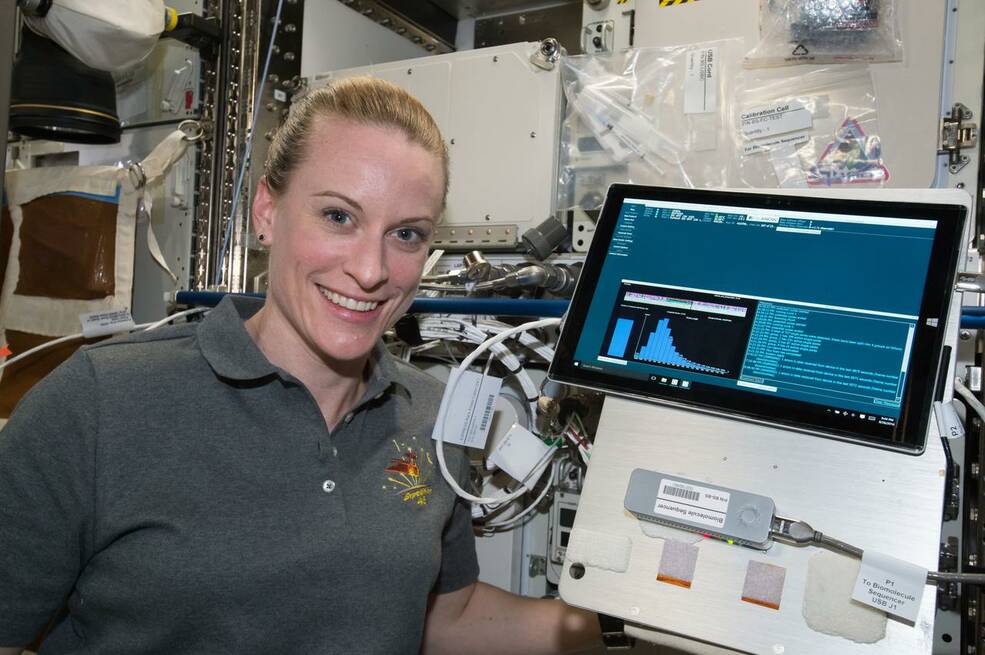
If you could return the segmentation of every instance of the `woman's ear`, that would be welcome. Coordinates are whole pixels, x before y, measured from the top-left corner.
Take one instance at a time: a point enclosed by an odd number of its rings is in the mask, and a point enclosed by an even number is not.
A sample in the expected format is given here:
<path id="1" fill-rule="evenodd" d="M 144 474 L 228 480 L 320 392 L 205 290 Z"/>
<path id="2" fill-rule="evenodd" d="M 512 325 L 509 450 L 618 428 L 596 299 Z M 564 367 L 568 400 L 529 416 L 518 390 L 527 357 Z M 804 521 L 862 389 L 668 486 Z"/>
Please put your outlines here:
<path id="1" fill-rule="evenodd" d="M 265 176 L 259 180 L 253 201 L 252 210 L 253 228 L 258 240 L 265 246 L 271 245 L 274 240 L 276 209 L 276 198 L 273 192 L 269 187 Z"/>

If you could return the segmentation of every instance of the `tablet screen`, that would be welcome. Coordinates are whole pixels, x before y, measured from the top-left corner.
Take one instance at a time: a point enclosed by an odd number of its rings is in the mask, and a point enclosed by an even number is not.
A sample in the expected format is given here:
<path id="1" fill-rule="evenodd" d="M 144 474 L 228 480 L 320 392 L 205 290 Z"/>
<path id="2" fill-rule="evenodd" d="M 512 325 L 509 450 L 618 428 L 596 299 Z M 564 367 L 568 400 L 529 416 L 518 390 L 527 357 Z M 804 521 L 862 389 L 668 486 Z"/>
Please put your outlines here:
<path id="1" fill-rule="evenodd" d="M 959 247 L 964 208 L 960 206 L 688 190 L 614 185 L 607 196 L 551 369 L 552 378 L 603 390 L 716 411 L 917 452 L 923 448 Z"/>

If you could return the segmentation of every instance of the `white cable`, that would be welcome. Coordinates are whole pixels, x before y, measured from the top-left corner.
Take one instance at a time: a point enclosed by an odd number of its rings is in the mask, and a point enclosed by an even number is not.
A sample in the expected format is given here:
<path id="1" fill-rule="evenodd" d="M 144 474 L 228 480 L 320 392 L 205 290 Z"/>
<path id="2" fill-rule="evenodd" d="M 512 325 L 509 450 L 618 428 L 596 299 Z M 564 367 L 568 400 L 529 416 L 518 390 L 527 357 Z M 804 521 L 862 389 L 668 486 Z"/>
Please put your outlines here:
<path id="1" fill-rule="evenodd" d="M 438 339 L 447 346 L 447 340 L 465 340 L 479 344 L 489 338 L 488 334 L 470 324 L 459 319 L 450 319 L 446 321 L 440 319 L 420 321 L 419 328 L 422 338 Z M 539 396 L 539 389 L 520 361 L 509 348 L 502 344 L 497 344 L 489 348 L 516 379 L 525 395 L 524 399 L 527 403 L 527 413 L 532 425 L 536 415 L 536 400 Z M 503 323 L 495 328 L 500 331 L 510 328 Z"/>
<path id="2" fill-rule="evenodd" d="M 971 409 L 977 413 L 981 421 L 985 422 L 985 405 L 975 396 L 973 392 L 964 385 L 960 378 L 955 378 L 954 383 L 954 389 Z"/>
<path id="3" fill-rule="evenodd" d="M 149 325 L 144 331 L 150 331 L 158 328 L 180 318 L 208 311 L 210 309 L 206 307 L 198 307 L 175 313 Z"/>
<path id="4" fill-rule="evenodd" d="M 444 433 L 446 428 L 448 411 L 442 417 L 441 424 L 435 435 L 436 444 L 435 449 L 440 471 L 445 480 L 457 495 L 472 502 L 482 504 L 499 504 L 511 502 L 525 493 L 527 489 L 522 486 L 515 492 L 499 497 L 482 497 L 471 494 L 462 489 L 448 469 L 443 450 L 444 442 Z M 462 361 L 458 368 L 459 375 L 450 377 L 445 394 L 453 397 L 461 373 L 468 369 L 475 360 L 485 351 L 518 333 L 559 324 L 561 319 L 555 318 L 548 318 L 522 324 L 513 328 L 503 331 L 480 344 Z"/>
<path id="5" fill-rule="evenodd" d="M 0 370 L 37 352 L 62 343 L 76 339 L 81 339 L 84 335 L 81 333 L 65 336 L 43 343 L 13 357 L 0 364 Z"/>
<path id="6" fill-rule="evenodd" d="M 549 491 L 554 488 L 554 480 L 557 474 L 558 467 L 558 463 L 556 460 L 552 465 L 550 471 L 550 476 L 544 487 L 536 499 L 520 512 L 506 520 L 499 522 L 492 521 L 478 524 L 483 529 L 509 529 L 513 527 L 539 506 Z"/>
<path id="7" fill-rule="evenodd" d="M 83 339 L 85 335 L 81 332 L 75 334 L 64 336 L 41 344 L 8 359 L 0 364 L 0 370 L 38 352 L 62 343 L 78 339 Z M 135 325 L 132 331 L 143 330 L 147 331 L 155 329 L 179 318 L 208 310 L 208 308 L 196 308 L 175 313 L 159 321 Z"/>

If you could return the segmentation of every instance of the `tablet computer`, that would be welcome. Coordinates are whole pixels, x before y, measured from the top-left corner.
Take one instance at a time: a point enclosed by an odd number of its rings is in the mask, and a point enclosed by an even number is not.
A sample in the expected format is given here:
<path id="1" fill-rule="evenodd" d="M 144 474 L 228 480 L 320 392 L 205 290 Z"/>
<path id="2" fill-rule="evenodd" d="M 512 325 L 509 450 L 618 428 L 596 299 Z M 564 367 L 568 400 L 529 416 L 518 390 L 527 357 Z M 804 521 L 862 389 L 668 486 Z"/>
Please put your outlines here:
<path id="1" fill-rule="evenodd" d="M 618 185 L 609 188 L 549 372 L 551 379 L 597 390 L 741 418 L 912 453 L 923 452 L 967 208 L 960 205 Z"/>

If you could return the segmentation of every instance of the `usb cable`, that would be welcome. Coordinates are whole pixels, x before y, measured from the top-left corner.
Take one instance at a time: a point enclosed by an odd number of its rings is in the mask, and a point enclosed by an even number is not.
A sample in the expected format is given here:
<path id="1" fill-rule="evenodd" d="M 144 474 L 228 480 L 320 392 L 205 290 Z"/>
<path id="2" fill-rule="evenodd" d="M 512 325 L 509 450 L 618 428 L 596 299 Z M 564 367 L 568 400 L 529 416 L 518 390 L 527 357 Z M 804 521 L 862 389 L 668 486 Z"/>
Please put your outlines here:
<path id="1" fill-rule="evenodd" d="M 804 521 L 791 519 L 774 515 L 771 528 L 771 536 L 779 542 L 797 546 L 815 545 L 846 554 L 858 559 L 862 558 L 863 550 L 857 547 L 826 535 L 813 529 L 809 524 Z M 929 571 L 927 575 L 927 584 L 935 584 L 939 582 L 951 582 L 964 584 L 981 585 L 985 584 L 985 574 L 979 574 L 948 572 Z"/>

